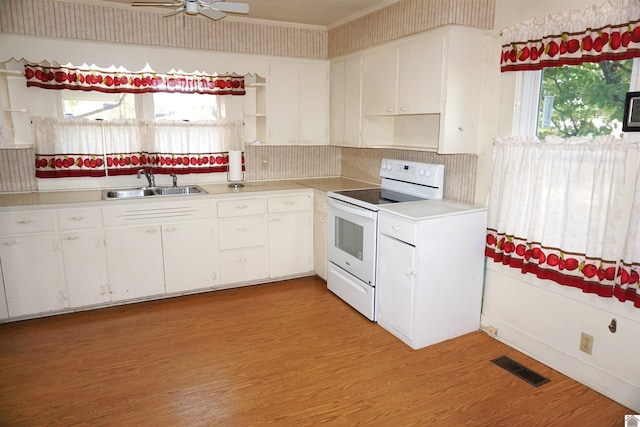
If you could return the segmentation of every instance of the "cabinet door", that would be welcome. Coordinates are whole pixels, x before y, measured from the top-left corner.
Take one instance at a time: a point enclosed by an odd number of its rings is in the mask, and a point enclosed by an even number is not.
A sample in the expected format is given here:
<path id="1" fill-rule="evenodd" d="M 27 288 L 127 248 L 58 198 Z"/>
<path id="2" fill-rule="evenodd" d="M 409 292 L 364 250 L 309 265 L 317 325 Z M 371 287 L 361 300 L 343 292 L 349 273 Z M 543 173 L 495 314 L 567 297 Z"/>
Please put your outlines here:
<path id="1" fill-rule="evenodd" d="M 32 235 L 4 238 L 0 240 L 0 258 L 2 265 L 9 316 L 17 316 L 48 312 L 63 309 L 67 307 L 65 288 L 61 270 L 56 238 L 55 234 Z"/>
<path id="2" fill-rule="evenodd" d="M 363 72 L 362 76 L 363 94 L 363 113 L 365 116 L 380 115 L 394 115 L 396 111 L 397 77 L 397 48 L 393 47 L 367 54 L 363 58 Z"/>
<path id="3" fill-rule="evenodd" d="M 328 76 L 329 72 L 326 63 L 300 63 L 299 68 L 299 141 L 301 145 L 324 145 L 328 144 L 329 132 L 329 80 Z"/>
<path id="4" fill-rule="evenodd" d="M 344 78 L 344 145 L 352 147 L 356 147 L 360 146 L 360 135 L 362 115 L 361 107 L 362 103 L 361 94 L 361 57 L 350 58 L 345 61 Z"/>
<path id="5" fill-rule="evenodd" d="M 383 326 L 391 327 L 409 339 L 413 338 L 414 291 L 415 283 L 415 247 L 384 235 L 380 235 L 379 246 L 378 313 L 378 322 Z"/>
<path id="6" fill-rule="evenodd" d="M 311 214 L 308 210 L 296 212 L 270 215 L 268 221 L 269 253 L 269 270 L 271 278 L 281 277 L 313 271 L 313 228 Z"/>
<path id="7" fill-rule="evenodd" d="M 94 230 L 67 232 L 61 234 L 61 244 L 65 277 L 68 291 L 69 303 L 71 307 L 77 307 L 102 303 L 111 301 L 111 297 L 108 285 L 108 279 L 105 248 L 102 233 Z"/>
<path id="8" fill-rule="evenodd" d="M 163 266 L 161 230 L 160 226 L 150 226 L 108 228 L 105 232 L 107 259 L 112 300 L 116 301 L 162 294 L 165 292 Z"/>
<path id="9" fill-rule="evenodd" d="M 333 145 L 345 145 L 345 92 L 346 85 L 345 76 L 345 61 L 331 63 L 330 70 L 330 143 Z"/>
<path id="10" fill-rule="evenodd" d="M 298 144 L 299 140 L 299 109 L 300 111 L 299 98 L 300 94 L 299 65 L 297 62 L 289 61 L 271 61 L 270 66 L 270 73 L 268 86 L 269 98 L 269 109 L 268 113 L 269 131 L 269 137 L 268 144 L 273 145 L 289 145 Z"/>
<path id="11" fill-rule="evenodd" d="M 398 114 L 412 114 L 439 113 L 441 109 L 442 70 L 443 66 L 442 52 L 443 48 L 442 36 L 438 33 L 428 37 L 424 37 L 406 42 L 400 45 L 398 52 L 399 57 L 398 68 Z"/>
<path id="12" fill-rule="evenodd" d="M 198 222 L 163 225 L 162 230 L 165 284 L 167 293 L 194 290 L 216 286 L 218 282 L 218 260 L 215 230 L 213 221 L 200 221 Z"/>

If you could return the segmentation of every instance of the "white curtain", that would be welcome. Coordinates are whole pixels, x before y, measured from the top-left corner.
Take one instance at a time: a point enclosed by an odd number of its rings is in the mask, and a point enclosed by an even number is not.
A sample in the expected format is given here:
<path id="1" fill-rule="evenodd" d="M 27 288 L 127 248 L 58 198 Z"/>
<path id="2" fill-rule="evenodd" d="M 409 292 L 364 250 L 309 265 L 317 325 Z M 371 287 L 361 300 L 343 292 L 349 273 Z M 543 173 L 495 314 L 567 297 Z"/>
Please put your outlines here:
<path id="1" fill-rule="evenodd" d="M 36 153 L 36 176 L 42 178 L 135 174 L 140 167 L 153 166 L 156 173 L 195 173 L 226 172 L 229 149 L 242 149 L 243 132 L 242 121 L 186 122 L 161 122 L 141 120 L 94 121 L 87 119 L 62 119 L 46 117 L 33 117 L 33 124 Z"/>
<path id="2" fill-rule="evenodd" d="M 628 279 L 622 293 L 622 278 L 633 275 L 640 261 L 638 250 L 640 207 L 635 181 L 628 178 L 638 176 L 638 149 L 613 137 L 581 138 L 548 138 L 543 143 L 532 137 L 508 137 L 496 139 L 492 181 L 488 201 L 489 213 L 486 255 L 495 260 L 535 275 L 606 297 L 614 295 L 623 300 L 631 299 L 640 307 L 640 298 L 626 289 L 637 289 L 637 278 L 634 284 Z M 623 258 L 623 247 L 627 249 Z"/>

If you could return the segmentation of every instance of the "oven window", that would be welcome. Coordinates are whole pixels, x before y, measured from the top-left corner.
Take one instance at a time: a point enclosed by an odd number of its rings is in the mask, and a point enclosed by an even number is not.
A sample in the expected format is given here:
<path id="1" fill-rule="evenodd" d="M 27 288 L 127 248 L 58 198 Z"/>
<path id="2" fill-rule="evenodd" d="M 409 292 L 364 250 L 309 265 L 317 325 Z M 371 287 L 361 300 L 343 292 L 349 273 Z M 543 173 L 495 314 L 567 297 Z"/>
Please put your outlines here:
<path id="1" fill-rule="evenodd" d="M 335 241 L 338 248 L 361 261 L 363 258 L 363 226 L 352 222 L 340 217 L 336 217 Z"/>

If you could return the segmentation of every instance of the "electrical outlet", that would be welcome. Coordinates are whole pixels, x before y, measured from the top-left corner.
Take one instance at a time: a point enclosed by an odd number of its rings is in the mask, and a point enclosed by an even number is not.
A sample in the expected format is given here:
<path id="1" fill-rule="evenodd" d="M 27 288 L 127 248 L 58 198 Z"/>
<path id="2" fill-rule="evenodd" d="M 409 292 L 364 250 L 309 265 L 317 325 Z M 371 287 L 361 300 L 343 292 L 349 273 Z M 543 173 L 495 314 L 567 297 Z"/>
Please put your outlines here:
<path id="1" fill-rule="evenodd" d="M 580 348 L 579 346 L 580 351 L 584 352 L 590 355 L 592 354 L 593 347 L 593 343 L 594 339 L 593 336 L 588 334 L 584 332 L 581 333 Z"/>
<path id="2" fill-rule="evenodd" d="M 488 326 L 486 332 L 487 330 L 487 334 L 492 337 L 497 337 L 498 332 L 497 328 L 496 328 L 492 326 Z"/>

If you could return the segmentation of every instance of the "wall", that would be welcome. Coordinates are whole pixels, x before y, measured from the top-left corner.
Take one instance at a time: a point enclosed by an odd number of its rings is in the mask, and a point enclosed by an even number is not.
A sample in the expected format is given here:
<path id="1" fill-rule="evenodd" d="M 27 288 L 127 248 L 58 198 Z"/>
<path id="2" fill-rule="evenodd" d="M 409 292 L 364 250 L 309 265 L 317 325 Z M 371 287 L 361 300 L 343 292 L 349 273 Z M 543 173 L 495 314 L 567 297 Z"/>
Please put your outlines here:
<path id="1" fill-rule="evenodd" d="M 495 0 L 406 0 L 397 2 L 359 18 L 329 29 L 328 48 L 329 57 L 331 58 L 355 52 L 444 25 L 453 24 L 490 29 L 493 27 Z"/>
<path id="2" fill-rule="evenodd" d="M 576 289 L 561 286 L 551 281 L 541 280 L 489 261 L 487 267 L 483 305 L 482 326 L 497 326 L 499 339 L 640 413 L 640 365 L 637 358 L 640 353 L 640 313 L 630 304 L 586 294 Z M 526 20 L 573 9 L 583 10 L 596 1 L 572 0 L 544 0 L 533 2 L 526 0 L 497 0 L 494 35 L 495 39 L 494 54 L 489 56 L 494 63 L 488 67 L 491 71 L 483 81 L 486 94 L 482 120 L 482 135 L 476 184 L 476 201 L 481 202 L 486 199 L 491 174 L 493 137 L 512 134 L 514 107 L 517 102 L 517 73 L 500 73 L 498 65 L 499 51 L 498 33 L 502 28 L 514 25 Z M 580 333 L 584 331 L 594 336 L 593 355 L 588 355 L 579 351 Z M 613 317 L 618 321 L 618 331 L 614 334 L 607 329 Z"/>

